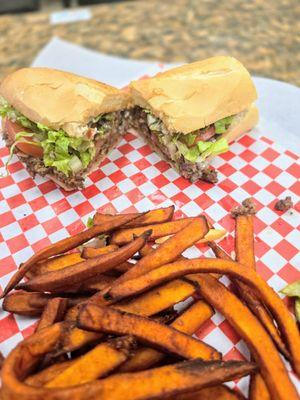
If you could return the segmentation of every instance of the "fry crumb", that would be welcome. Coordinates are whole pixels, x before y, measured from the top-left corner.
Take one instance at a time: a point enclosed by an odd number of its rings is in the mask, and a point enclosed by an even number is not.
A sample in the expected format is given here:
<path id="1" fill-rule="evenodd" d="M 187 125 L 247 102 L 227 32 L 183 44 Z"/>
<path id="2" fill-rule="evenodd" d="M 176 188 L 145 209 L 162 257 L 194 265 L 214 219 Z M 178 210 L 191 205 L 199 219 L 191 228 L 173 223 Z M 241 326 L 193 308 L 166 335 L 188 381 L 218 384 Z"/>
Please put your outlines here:
<path id="1" fill-rule="evenodd" d="M 287 211 L 293 207 L 293 202 L 291 196 L 287 196 L 287 197 L 283 199 L 279 199 L 275 204 L 274 208 L 278 211 L 283 211 L 283 212 Z"/>
<path id="2" fill-rule="evenodd" d="M 255 215 L 256 213 L 256 207 L 253 199 L 251 198 L 246 198 L 242 203 L 242 205 L 236 206 L 231 210 L 231 215 L 234 219 L 235 218 L 240 215 Z"/>

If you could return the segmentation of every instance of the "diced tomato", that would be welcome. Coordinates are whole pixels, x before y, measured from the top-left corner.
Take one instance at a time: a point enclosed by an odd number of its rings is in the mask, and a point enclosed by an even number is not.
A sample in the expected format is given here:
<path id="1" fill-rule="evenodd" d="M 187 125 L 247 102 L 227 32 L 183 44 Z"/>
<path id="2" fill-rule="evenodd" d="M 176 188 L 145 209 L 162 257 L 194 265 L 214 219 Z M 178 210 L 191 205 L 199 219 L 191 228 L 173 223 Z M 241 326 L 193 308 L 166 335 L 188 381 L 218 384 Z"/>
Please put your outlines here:
<path id="1" fill-rule="evenodd" d="M 200 134 L 196 137 L 195 142 L 203 141 L 207 141 L 212 138 L 215 134 L 215 129 L 214 125 L 211 125 L 211 126 L 200 132 Z"/>
<path id="2" fill-rule="evenodd" d="M 87 131 L 86 135 L 88 139 L 92 139 L 92 138 L 94 134 L 94 132 L 95 130 L 91 128 Z"/>
<path id="3" fill-rule="evenodd" d="M 4 122 L 4 128 L 6 133 L 11 141 L 14 142 L 15 140 L 16 134 L 20 132 L 28 131 L 28 130 L 17 123 L 13 122 L 7 118 L 6 118 Z M 16 146 L 19 150 L 26 154 L 31 155 L 31 156 L 40 158 L 43 157 L 43 149 L 40 147 L 36 145 L 28 143 L 18 143 Z M 31 137 L 27 137 L 26 140 L 28 142 L 34 142 Z"/>

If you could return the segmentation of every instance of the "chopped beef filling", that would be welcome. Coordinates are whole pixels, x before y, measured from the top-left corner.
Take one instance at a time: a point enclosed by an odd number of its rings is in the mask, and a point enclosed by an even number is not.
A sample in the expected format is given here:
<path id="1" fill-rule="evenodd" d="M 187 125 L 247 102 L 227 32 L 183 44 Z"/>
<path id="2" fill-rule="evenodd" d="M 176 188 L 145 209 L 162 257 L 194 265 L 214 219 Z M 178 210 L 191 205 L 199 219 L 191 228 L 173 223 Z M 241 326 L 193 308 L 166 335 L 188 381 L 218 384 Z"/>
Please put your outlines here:
<path id="1" fill-rule="evenodd" d="M 193 182 L 201 179 L 213 183 L 217 183 L 217 172 L 206 164 L 208 157 L 221 153 L 228 150 L 228 145 L 226 139 L 220 137 L 220 133 L 225 133 L 232 121 L 232 117 L 228 117 L 198 131 L 187 134 L 173 133 L 169 132 L 161 120 L 153 116 L 150 112 L 139 107 L 135 107 L 131 112 L 131 124 L 150 144 L 159 153 L 183 176 Z"/>
<path id="2" fill-rule="evenodd" d="M 114 147 L 118 140 L 128 127 L 128 119 L 124 117 L 124 112 L 120 111 L 115 113 L 106 114 L 106 120 L 100 119 L 97 121 L 92 121 L 89 126 L 99 134 L 94 135 L 93 140 L 95 147 L 95 154 L 86 168 L 82 169 L 75 173 L 71 172 L 68 176 L 63 172 L 52 166 L 45 166 L 43 159 L 29 156 L 19 151 L 16 152 L 21 160 L 26 166 L 28 171 L 34 178 L 36 174 L 43 176 L 50 176 L 66 184 L 71 189 L 82 188 L 87 172 L 96 167 L 105 155 Z M 13 146 L 4 131 L 3 137 L 8 147 Z"/>
<path id="3" fill-rule="evenodd" d="M 283 199 L 279 199 L 274 206 L 276 210 L 285 212 L 286 211 L 287 211 L 293 207 L 293 202 L 291 196 L 287 196 L 287 197 Z"/>
<path id="4" fill-rule="evenodd" d="M 256 213 L 256 207 L 254 202 L 252 198 L 246 198 L 242 203 L 242 205 L 237 206 L 232 209 L 231 212 L 232 217 L 235 218 L 240 215 L 255 215 Z"/>

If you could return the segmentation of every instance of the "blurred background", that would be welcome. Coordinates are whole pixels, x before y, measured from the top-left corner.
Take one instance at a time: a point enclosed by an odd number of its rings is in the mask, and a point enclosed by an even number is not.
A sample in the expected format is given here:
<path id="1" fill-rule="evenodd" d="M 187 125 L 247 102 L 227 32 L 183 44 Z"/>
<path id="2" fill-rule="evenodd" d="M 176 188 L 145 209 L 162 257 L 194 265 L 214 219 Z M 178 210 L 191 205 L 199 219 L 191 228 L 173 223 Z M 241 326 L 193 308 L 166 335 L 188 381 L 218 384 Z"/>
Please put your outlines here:
<path id="1" fill-rule="evenodd" d="M 225 54 L 234 56 L 241 60 L 253 74 L 285 81 L 300 86 L 300 0 L 294 0 L 229 0 L 225 1 L 215 0 L 126 0 L 121 1 L 87 0 L 0 0 L 0 80 L 8 73 L 30 64 L 41 49 L 55 36 L 107 54 L 143 60 L 160 60 L 166 62 L 182 62 L 199 60 L 214 55 Z"/>

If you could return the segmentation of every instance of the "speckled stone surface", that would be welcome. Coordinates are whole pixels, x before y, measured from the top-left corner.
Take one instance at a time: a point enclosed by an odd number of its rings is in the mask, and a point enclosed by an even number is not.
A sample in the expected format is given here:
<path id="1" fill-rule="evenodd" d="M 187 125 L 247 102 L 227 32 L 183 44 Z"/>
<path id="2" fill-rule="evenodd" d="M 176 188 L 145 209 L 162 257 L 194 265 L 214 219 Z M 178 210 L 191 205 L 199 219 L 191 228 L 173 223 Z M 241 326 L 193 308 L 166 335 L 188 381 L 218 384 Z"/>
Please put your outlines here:
<path id="1" fill-rule="evenodd" d="M 253 74 L 286 81 L 300 86 L 300 0 L 255 0 L 251 1 L 235 0 L 222 1 L 216 0 L 136 0 L 102 5 L 91 7 L 93 15 L 92 20 L 54 26 L 49 24 L 49 14 L 43 13 L 0 17 L 0 80 L 8 73 L 18 68 L 29 65 L 41 48 L 55 35 L 70 41 L 105 53 L 138 59 L 157 60 L 172 62 L 196 60 L 219 54 L 229 54 L 241 60 Z"/>

